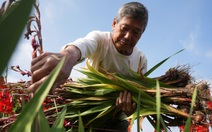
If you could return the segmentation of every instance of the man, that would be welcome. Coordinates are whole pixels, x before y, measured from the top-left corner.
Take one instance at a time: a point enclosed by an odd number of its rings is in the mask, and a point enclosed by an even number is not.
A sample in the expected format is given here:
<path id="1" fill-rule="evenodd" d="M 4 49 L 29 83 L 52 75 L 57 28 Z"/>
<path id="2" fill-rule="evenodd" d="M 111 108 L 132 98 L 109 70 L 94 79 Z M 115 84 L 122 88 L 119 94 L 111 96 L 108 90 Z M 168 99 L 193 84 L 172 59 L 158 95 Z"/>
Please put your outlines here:
<path id="1" fill-rule="evenodd" d="M 88 59 L 92 67 L 93 67 L 97 70 L 101 71 L 102 68 L 110 72 L 116 73 L 129 74 L 127 68 L 128 67 L 137 72 L 140 60 L 142 60 L 141 67 L 141 72 L 145 73 L 147 69 L 147 61 L 145 55 L 135 47 L 137 43 L 141 37 L 146 28 L 148 20 L 148 12 L 144 5 L 138 2 L 131 2 L 123 5 L 119 10 L 117 15 L 114 19 L 112 25 L 112 32 L 93 31 L 89 33 L 83 38 L 78 39 L 75 41 L 64 46 L 60 53 L 44 53 L 38 57 L 32 60 L 31 66 L 32 78 L 33 84 L 27 89 L 31 92 L 33 92 L 40 86 L 63 57 L 66 57 L 65 62 L 59 75 L 52 89 L 52 91 L 61 84 L 65 82 L 69 76 L 73 67 L 78 63 L 82 62 L 84 59 Z M 123 111 L 118 116 L 114 126 L 111 126 L 111 129 L 122 131 L 127 131 L 128 122 L 122 119 L 126 117 L 131 115 L 136 109 L 136 105 L 131 100 L 131 94 L 126 91 L 120 93 L 120 95 L 117 99 L 116 106 Z"/>

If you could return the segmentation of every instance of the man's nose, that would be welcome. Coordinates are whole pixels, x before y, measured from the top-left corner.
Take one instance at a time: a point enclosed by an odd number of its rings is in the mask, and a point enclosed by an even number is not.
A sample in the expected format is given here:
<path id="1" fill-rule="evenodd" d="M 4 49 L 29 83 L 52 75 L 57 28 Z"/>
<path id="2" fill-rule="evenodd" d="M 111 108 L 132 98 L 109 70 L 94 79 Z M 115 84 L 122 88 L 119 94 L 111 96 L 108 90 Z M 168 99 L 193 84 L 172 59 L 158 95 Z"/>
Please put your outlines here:
<path id="1" fill-rule="evenodd" d="M 125 38 L 130 40 L 132 35 L 132 34 L 129 30 L 127 33 L 126 31 L 124 38 L 125 36 Z"/>

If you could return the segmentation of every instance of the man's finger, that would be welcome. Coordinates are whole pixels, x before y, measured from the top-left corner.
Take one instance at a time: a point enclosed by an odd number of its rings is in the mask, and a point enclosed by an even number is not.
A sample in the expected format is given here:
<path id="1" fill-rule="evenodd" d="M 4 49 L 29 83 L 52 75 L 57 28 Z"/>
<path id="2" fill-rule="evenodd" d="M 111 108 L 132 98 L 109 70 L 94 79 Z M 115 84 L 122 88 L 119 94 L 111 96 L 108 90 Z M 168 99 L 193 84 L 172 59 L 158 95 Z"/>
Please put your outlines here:
<path id="1" fill-rule="evenodd" d="M 45 64 L 46 60 L 42 59 L 44 60 L 41 60 L 33 64 L 31 62 L 31 71 L 32 73 L 43 66 Z"/>
<path id="2" fill-rule="evenodd" d="M 33 83 L 33 84 L 28 87 L 27 90 L 30 92 L 35 92 L 39 87 L 43 82 L 44 84 L 44 81 L 49 77 L 47 76 L 44 77 L 38 81 Z"/>
<path id="3" fill-rule="evenodd" d="M 44 60 L 42 59 L 46 57 L 44 56 L 47 56 L 51 53 L 48 53 L 44 52 L 44 53 L 38 56 L 31 61 L 31 65 L 35 65 L 36 63 L 42 61 L 40 60 Z"/>
<path id="4" fill-rule="evenodd" d="M 127 111 L 131 111 L 132 107 L 131 102 L 131 94 L 129 92 L 127 95 L 127 99 L 126 106 L 127 104 L 126 108 L 127 106 Z"/>
<path id="5" fill-rule="evenodd" d="M 51 71 L 47 68 L 44 66 L 42 67 L 41 68 L 37 70 L 32 73 L 32 83 L 36 82 L 40 80 L 44 77 L 49 75 Z"/>

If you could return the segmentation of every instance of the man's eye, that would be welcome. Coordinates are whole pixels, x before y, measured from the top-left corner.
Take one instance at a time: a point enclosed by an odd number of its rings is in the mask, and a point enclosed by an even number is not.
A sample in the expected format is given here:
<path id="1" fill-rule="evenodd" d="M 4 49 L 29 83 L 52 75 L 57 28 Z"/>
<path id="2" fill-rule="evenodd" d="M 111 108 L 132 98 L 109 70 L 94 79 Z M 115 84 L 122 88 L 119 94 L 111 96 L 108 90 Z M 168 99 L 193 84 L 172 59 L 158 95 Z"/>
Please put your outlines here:
<path id="1" fill-rule="evenodd" d="M 134 31 L 135 36 L 136 35 L 139 35 L 140 33 L 141 32 Z"/>
<path id="2" fill-rule="evenodd" d="M 124 31 L 128 30 L 126 27 L 122 26 L 121 25 L 121 30 Z"/>
<path id="3" fill-rule="evenodd" d="M 133 31 L 134 35 L 140 35 L 142 33 L 138 31 L 134 31 L 134 33 Z"/>

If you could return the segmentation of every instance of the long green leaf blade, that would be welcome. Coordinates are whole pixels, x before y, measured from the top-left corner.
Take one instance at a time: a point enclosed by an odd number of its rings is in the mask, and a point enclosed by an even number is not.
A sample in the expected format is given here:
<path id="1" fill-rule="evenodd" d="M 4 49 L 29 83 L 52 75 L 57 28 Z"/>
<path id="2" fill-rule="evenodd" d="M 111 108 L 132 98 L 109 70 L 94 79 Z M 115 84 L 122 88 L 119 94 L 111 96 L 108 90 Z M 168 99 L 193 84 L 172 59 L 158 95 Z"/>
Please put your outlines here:
<path id="1" fill-rule="evenodd" d="M 38 114 L 38 120 L 40 131 L 42 131 L 49 132 L 50 131 L 50 127 L 46 118 L 43 110 L 42 107 L 41 107 Z"/>
<path id="2" fill-rule="evenodd" d="M 197 94 L 197 87 L 195 87 L 194 92 L 192 96 L 192 101 L 190 111 L 190 115 L 192 114 L 193 109 L 195 102 Z M 192 116 L 189 116 L 186 122 L 185 127 L 185 132 L 189 132 L 190 131 L 191 121 L 191 117 Z"/>
<path id="3" fill-rule="evenodd" d="M 39 110 L 44 100 L 55 81 L 57 76 L 59 73 L 62 66 L 64 62 L 64 57 L 59 64 L 57 66 L 51 73 L 48 78 L 38 89 L 34 96 L 25 107 L 24 107 L 22 112 L 17 119 L 13 125 L 12 125 L 10 130 L 8 131 L 11 132 L 20 132 L 18 131 L 22 130 L 22 132 L 29 132 L 29 130 L 31 127 L 35 117 Z"/>
<path id="4" fill-rule="evenodd" d="M 170 58 L 175 55 L 183 51 L 185 49 L 183 49 L 170 56 L 163 60 L 157 64 L 152 68 L 144 74 L 144 76 L 148 76 L 150 74 L 156 69 L 160 66 Z"/>
<path id="5" fill-rule="evenodd" d="M 160 113 L 161 103 L 160 92 L 160 88 L 158 80 L 156 83 L 157 84 L 156 87 L 157 90 L 156 95 L 156 105 L 157 119 L 157 132 L 160 132 Z"/>
<path id="6" fill-rule="evenodd" d="M 79 121 L 78 132 L 84 132 L 85 131 L 84 128 L 83 123 L 80 112 L 78 112 L 79 117 Z"/>
<path id="7" fill-rule="evenodd" d="M 137 113 L 136 111 L 137 115 L 137 132 L 141 131 L 140 130 L 139 126 L 140 122 L 139 117 L 140 119 L 140 111 L 141 107 L 140 109 L 140 103 L 138 103 L 137 104 Z M 141 92 L 139 90 L 138 101 L 139 102 L 141 101 Z"/>
<path id="8" fill-rule="evenodd" d="M 64 121 L 67 108 L 67 106 L 65 106 L 62 110 L 57 119 L 53 125 L 51 129 L 51 132 L 65 132 L 65 128 L 63 126 Z"/>
<path id="9" fill-rule="evenodd" d="M 8 13 L 7 13 L 0 18 L 0 38 L 1 42 L 0 47 L 0 63 L 1 61 L 0 70 L 1 75 L 7 65 L 8 62 L 21 36 L 24 28 L 26 24 L 30 13 L 34 2 L 36 1 L 34 0 L 21 0 L 13 4 L 12 3 L 13 8 L 9 8 Z"/>

